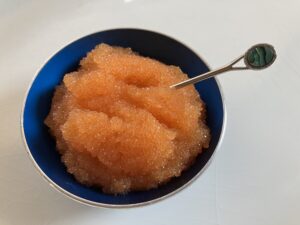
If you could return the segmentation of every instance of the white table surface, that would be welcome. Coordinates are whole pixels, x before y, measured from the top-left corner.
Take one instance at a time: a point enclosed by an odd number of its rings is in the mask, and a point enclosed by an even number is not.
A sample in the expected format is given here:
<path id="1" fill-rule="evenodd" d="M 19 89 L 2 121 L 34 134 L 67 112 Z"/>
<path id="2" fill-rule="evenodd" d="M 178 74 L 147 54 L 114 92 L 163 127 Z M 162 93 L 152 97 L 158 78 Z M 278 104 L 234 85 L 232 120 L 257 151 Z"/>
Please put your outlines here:
<path id="1" fill-rule="evenodd" d="M 300 220 L 300 119 L 300 0 L 253 0 L 249 1 L 227 0 L 181 0 L 143 0 L 61 1 L 57 0 L 45 1 L 0 0 L 0 192 L 0 225 L 13 224 L 37 225 L 48 224 L 108 224 L 179 225 L 183 224 L 228 225 L 300 225 Z M 89 207 L 70 200 L 54 190 L 39 176 L 26 154 L 20 135 L 20 126 L 19 117 L 25 91 L 36 71 L 51 55 L 71 41 L 93 32 L 120 27 L 132 27 L 150 29 L 170 35 L 192 47 L 198 53 L 214 68 L 219 66 L 238 56 L 251 45 L 260 42 L 270 42 L 277 48 L 278 58 L 273 67 L 261 72 L 240 72 L 223 75 L 220 80 L 225 95 L 227 107 L 227 128 L 223 143 L 206 172 L 190 186 L 178 194 L 161 202 L 141 208 L 123 209 L 106 209 Z"/>

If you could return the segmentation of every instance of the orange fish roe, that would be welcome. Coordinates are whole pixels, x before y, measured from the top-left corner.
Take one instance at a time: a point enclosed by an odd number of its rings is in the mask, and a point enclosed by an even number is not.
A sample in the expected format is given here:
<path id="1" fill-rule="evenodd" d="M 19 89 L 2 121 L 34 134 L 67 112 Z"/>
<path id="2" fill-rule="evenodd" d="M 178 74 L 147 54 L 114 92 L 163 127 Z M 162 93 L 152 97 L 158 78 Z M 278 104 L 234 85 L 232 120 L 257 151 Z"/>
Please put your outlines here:
<path id="1" fill-rule="evenodd" d="M 79 70 L 65 75 L 63 82 L 56 90 L 52 102 L 51 110 L 45 122 L 56 139 L 57 148 L 69 173 L 73 174 L 78 181 L 86 185 L 100 187 L 105 193 L 125 193 L 130 191 L 145 190 L 156 187 L 168 181 L 173 177 L 178 177 L 184 169 L 188 168 L 203 148 L 207 148 L 210 140 L 209 130 L 205 123 L 205 107 L 194 87 L 190 86 L 176 90 L 168 88 L 170 85 L 188 78 L 178 67 L 166 65 L 156 60 L 140 56 L 128 48 L 114 47 L 104 44 L 100 44 L 81 61 Z"/>

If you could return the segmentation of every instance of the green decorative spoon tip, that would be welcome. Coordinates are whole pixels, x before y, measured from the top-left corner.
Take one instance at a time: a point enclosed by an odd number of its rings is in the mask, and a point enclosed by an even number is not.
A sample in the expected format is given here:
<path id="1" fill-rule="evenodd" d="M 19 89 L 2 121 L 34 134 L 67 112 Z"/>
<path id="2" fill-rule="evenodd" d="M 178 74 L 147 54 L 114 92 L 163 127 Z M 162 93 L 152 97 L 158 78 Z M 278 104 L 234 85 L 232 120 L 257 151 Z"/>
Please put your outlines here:
<path id="1" fill-rule="evenodd" d="M 274 47 L 268 44 L 259 44 L 250 48 L 245 54 L 244 61 L 247 66 L 253 69 L 263 69 L 269 66 L 275 61 L 276 57 L 276 53 Z"/>

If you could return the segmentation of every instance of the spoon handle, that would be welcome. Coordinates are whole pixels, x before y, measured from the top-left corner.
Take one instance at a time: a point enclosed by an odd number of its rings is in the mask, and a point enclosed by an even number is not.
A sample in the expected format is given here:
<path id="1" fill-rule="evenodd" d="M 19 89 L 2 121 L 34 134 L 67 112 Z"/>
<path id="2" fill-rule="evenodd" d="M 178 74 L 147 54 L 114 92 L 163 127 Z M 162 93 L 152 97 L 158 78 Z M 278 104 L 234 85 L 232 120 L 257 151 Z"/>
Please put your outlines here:
<path id="1" fill-rule="evenodd" d="M 234 70 L 244 70 L 249 68 L 247 67 L 234 67 L 234 65 L 244 58 L 244 55 L 241 56 L 229 64 L 218 69 L 211 71 L 205 73 L 189 79 L 183 81 L 176 84 L 170 86 L 170 88 L 174 88 L 176 89 L 184 87 L 191 84 L 194 84 L 222 73 Z"/>

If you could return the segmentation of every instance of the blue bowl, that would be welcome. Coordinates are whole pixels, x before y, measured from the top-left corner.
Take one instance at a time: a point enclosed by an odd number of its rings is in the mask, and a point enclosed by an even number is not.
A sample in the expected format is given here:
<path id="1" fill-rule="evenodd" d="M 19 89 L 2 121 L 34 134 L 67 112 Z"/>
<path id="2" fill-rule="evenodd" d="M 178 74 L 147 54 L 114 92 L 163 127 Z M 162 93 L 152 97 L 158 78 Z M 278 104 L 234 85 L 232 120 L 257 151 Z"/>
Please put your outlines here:
<path id="1" fill-rule="evenodd" d="M 167 36 L 155 32 L 137 29 L 113 29 L 91 34 L 71 43 L 53 56 L 40 70 L 35 77 L 27 93 L 22 114 L 21 124 L 24 142 L 30 157 L 38 171 L 54 188 L 75 200 L 90 205 L 108 207 L 128 207 L 144 205 L 155 202 L 173 194 L 184 188 L 203 172 L 213 155 L 223 136 L 225 124 L 225 109 L 220 88 L 216 80 L 212 78 L 199 83 L 195 86 L 197 90 L 206 104 L 207 110 L 207 123 L 211 130 L 212 139 L 209 148 L 197 157 L 195 163 L 178 178 L 174 178 L 166 184 L 155 189 L 138 192 L 132 192 L 125 195 L 112 195 L 106 194 L 97 189 L 82 185 L 75 180 L 73 176 L 68 173 L 64 165 L 60 160 L 60 156 L 56 150 L 55 143 L 43 121 L 49 112 L 54 89 L 62 81 L 64 74 L 68 73 L 77 69 L 80 60 L 91 50 L 97 45 L 103 42 L 108 44 L 126 47 L 130 47 L 141 55 L 150 57 L 165 63 L 178 66 L 187 74 L 191 77 L 209 71 L 208 67 L 199 56 L 198 56 L 190 49 L 181 43 Z"/>

